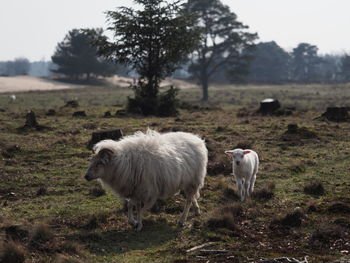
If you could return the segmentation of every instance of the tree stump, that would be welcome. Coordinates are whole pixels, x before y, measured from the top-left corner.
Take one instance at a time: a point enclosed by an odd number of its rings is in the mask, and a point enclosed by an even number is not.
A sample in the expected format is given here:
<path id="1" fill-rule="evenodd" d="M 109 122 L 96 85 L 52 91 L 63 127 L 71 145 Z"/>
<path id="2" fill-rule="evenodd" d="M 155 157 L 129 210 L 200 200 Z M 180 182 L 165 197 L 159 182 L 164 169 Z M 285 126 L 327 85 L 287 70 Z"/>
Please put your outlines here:
<path id="1" fill-rule="evenodd" d="M 72 116 L 75 117 L 86 117 L 87 116 L 85 112 L 86 111 L 78 111 L 74 112 Z"/>
<path id="2" fill-rule="evenodd" d="M 272 114 L 276 112 L 281 106 L 278 100 L 270 98 L 269 98 L 262 100 L 260 103 L 260 107 L 258 111 L 259 113 L 264 114 Z"/>
<path id="3" fill-rule="evenodd" d="M 34 112 L 30 110 L 26 115 L 26 117 L 25 115 L 26 121 L 24 127 L 33 128 L 37 127 L 38 126 L 38 122 L 37 122 L 35 113 Z"/>
<path id="4" fill-rule="evenodd" d="M 127 112 L 128 111 L 121 109 L 123 110 L 117 110 L 115 115 L 119 117 L 121 117 L 126 116 Z"/>
<path id="5" fill-rule="evenodd" d="M 107 118 L 112 117 L 112 115 L 110 111 L 107 111 L 105 112 L 103 117 Z"/>
<path id="6" fill-rule="evenodd" d="M 347 107 L 328 107 L 326 111 L 326 112 L 321 115 L 321 118 L 324 118 L 330 121 L 339 122 L 341 122 L 350 121 L 350 117 L 348 112 L 349 108 Z"/>
<path id="7" fill-rule="evenodd" d="M 79 104 L 77 100 L 69 100 L 71 101 L 67 101 L 64 107 L 71 107 L 75 108 L 79 106 Z"/>
<path id="8" fill-rule="evenodd" d="M 53 109 L 49 109 L 46 114 L 48 116 L 52 116 L 56 115 L 56 111 Z"/>
<path id="9" fill-rule="evenodd" d="M 113 129 L 111 130 L 107 130 L 94 132 L 93 131 L 91 140 L 88 142 L 87 147 L 87 148 L 91 150 L 95 144 L 102 140 L 109 139 L 115 140 L 119 140 L 122 136 L 123 138 L 122 130 L 118 129 Z"/>

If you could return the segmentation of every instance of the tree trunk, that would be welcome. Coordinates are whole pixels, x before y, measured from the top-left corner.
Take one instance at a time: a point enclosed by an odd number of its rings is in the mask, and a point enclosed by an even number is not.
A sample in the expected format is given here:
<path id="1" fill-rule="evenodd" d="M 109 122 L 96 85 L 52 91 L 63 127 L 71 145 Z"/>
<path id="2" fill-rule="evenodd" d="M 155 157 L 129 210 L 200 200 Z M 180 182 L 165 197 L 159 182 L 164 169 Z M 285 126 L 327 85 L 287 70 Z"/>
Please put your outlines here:
<path id="1" fill-rule="evenodd" d="M 203 93 L 202 101 L 206 102 L 207 100 L 208 102 L 208 78 L 205 73 L 204 73 L 201 78 L 202 91 Z"/>

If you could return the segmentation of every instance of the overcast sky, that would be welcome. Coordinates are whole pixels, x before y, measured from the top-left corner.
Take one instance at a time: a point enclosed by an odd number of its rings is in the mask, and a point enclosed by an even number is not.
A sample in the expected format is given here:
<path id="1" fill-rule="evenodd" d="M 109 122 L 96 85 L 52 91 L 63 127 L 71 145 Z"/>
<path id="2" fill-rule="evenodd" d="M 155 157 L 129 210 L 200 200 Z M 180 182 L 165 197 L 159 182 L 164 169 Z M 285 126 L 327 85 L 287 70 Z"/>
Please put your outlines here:
<path id="1" fill-rule="evenodd" d="M 32 61 L 43 60 L 49 60 L 58 42 L 62 41 L 67 32 L 73 28 L 106 27 L 104 11 L 112 10 L 119 6 L 132 5 L 132 1 L 122 0 L 0 0 L 0 61 L 13 59 L 17 57 L 26 57 Z M 285 49 L 290 50 L 301 42 L 307 42 L 318 46 L 320 53 L 341 53 L 350 51 L 350 0 L 222 0 L 222 2 L 230 6 L 231 10 L 238 15 L 239 20 L 250 27 L 251 32 L 258 32 L 261 41 L 270 41 L 274 40 Z"/>

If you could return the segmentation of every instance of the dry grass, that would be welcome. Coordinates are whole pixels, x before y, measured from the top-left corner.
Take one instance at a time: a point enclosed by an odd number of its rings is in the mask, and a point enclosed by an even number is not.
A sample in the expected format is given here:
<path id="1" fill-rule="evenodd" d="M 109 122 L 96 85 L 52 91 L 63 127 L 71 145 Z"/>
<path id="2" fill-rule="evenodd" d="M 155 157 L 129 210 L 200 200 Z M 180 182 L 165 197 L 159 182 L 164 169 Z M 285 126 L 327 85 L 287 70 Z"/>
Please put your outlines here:
<path id="1" fill-rule="evenodd" d="M 258 261 L 262 258 L 293 255 L 302 257 L 309 254 L 310 262 L 331 262 L 340 257 L 340 252 L 349 249 L 344 241 L 349 235 L 349 197 L 348 172 L 350 141 L 348 134 L 350 130 L 350 123 L 334 123 L 315 120 L 329 103 L 346 102 L 340 96 L 347 96 L 349 90 L 344 87 L 317 86 L 299 87 L 230 86 L 212 88 L 213 105 L 196 103 L 198 106 L 180 110 L 180 115 L 175 118 L 163 118 L 132 116 L 102 118 L 105 111 L 116 112 L 130 91 L 114 87 L 90 87 L 83 90 L 68 90 L 57 92 L 19 93 L 15 104 L 7 103 L 8 95 L 0 95 L 0 103 L 5 110 L 0 112 L 1 123 L 0 134 L 0 152 L 6 154 L 0 160 L 0 195 L 1 215 L 5 220 L 11 218 L 11 223 L 0 223 L 0 237 L 9 238 L 15 237 L 26 247 L 34 237 L 15 229 L 6 233 L 5 227 L 15 225 L 22 229 L 41 221 L 49 222 L 54 231 L 54 237 L 35 248 L 29 246 L 31 255 L 30 262 L 54 262 L 57 253 L 69 254 L 71 260 L 85 258 L 94 262 L 137 262 L 172 263 L 176 258 L 191 262 L 200 260 L 194 256 L 184 253 L 188 248 L 208 242 L 213 242 L 212 249 L 229 251 L 227 256 L 205 255 L 203 261 L 224 262 L 230 256 L 234 256 L 237 262 Z M 192 208 L 184 229 L 178 229 L 176 222 L 181 214 L 185 200 L 181 194 L 176 195 L 160 204 L 155 213 L 145 212 L 144 228 L 141 233 L 134 233 L 121 209 L 124 202 L 107 191 L 101 196 L 99 190 L 91 190 L 99 184 L 86 182 L 83 175 L 88 165 L 89 150 L 85 149 L 93 131 L 120 128 L 126 136 L 138 130 L 144 131 L 151 126 L 157 130 L 176 130 L 192 132 L 206 139 L 209 152 L 209 172 L 199 200 L 202 216 L 196 217 Z M 257 177 L 255 194 L 260 197 L 240 203 L 234 190 L 231 161 L 223 152 L 237 146 L 255 149 L 261 159 L 260 170 Z M 237 109 L 244 106 L 252 112 L 256 111 L 260 98 L 275 95 L 284 104 L 298 104 L 293 114 L 289 116 L 262 116 L 250 114 L 237 118 Z M 308 241 L 323 221 L 342 227 L 344 236 L 334 238 L 319 251 Z M 318 139 L 308 138 L 288 141 L 280 139 L 291 122 L 316 133 Z M 19 132 L 16 128 L 24 124 L 24 116 L 27 108 L 34 109 L 40 124 L 50 126 L 50 130 L 28 130 Z M 313 178 L 317 178 L 328 192 L 324 196 L 305 195 L 302 188 Z M 179 94 L 188 101 L 195 101 L 199 92 L 189 89 Z M 306 212 L 306 216 L 286 215 L 295 207 L 300 207 Z M 79 104 L 77 108 L 63 107 L 67 101 L 78 97 Z M 72 118 L 72 112 L 83 109 L 88 115 L 84 118 Z M 268 227 L 273 217 L 279 220 L 275 230 Z M 36 194 L 40 186 L 49 189 L 48 194 Z M 56 116 L 46 116 L 47 109 L 55 109 Z M 16 144 L 20 150 L 7 150 Z M 84 256 L 78 256 L 82 246 Z M 93 226 L 89 229 L 84 228 L 85 224 Z M 221 105 L 225 110 L 216 108 Z"/>

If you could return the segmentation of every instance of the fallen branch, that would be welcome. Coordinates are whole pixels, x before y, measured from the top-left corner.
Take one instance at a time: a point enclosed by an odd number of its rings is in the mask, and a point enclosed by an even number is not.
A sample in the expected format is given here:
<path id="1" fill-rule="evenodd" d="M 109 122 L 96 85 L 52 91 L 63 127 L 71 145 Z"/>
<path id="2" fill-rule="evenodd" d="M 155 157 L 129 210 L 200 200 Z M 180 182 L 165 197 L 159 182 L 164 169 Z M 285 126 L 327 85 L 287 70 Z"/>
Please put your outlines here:
<path id="1" fill-rule="evenodd" d="M 187 250 L 186 249 L 186 253 L 189 253 L 199 249 L 204 248 L 210 246 L 214 244 L 214 242 L 207 242 L 209 243 L 205 243 L 191 248 Z"/>
<path id="2" fill-rule="evenodd" d="M 283 257 L 271 259 L 261 259 L 260 262 L 263 263 L 308 263 L 307 259 L 307 255 L 304 259 L 305 260 L 299 261 L 298 259 L 292 258 Z"/>
<path id="3" fill-rule="evenodd" d="M 210 250 L 202 249 L 201 251 L 200 249 L 200 254 L 203 255 L 215 255 L 222 254 L 226 254 L 230 251 L 224 250 Z"/>

